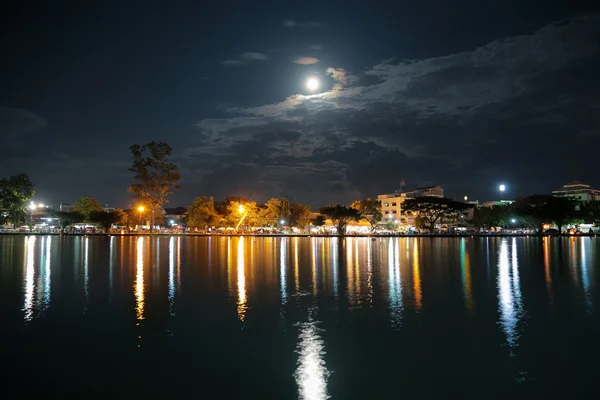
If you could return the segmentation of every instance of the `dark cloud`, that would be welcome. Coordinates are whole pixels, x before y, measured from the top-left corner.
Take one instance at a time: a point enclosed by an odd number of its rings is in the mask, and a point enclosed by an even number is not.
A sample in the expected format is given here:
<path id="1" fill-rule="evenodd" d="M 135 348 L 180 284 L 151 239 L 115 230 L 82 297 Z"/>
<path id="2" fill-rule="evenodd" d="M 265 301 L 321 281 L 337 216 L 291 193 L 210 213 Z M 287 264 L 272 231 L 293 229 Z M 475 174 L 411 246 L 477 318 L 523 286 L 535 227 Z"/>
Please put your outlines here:
<path id="1" fill-rule="evenodd" d="M 39 129 L 47 127 L 47 121 L 43 118 L 34 114 L 27 110 L 3 107 L 0 107 L 0 132 L 2 132 L 2 138 L 4 145 L 12 147 L 22 145 L 25 136 Z"/>
<path id="2" fill-rule="evenodd" d="M 221 61 L 222 66 L 238 66 L 242 65 L 247 64 L 254 61 L 264 61 L 269 59 L 264 53 L 254 52 L 245 52 L 240 54 L 239 58 L 234 59 L 230 59 Z"/>
<path id="3" fill-rule="evenodd" d="M 460 197 L 468 190 L 470 198 L 495 196 L 489 190 L 497 179 L 513 179 L 531 184 L 518 189 L 525 193 L 550 190 L 574 178 L 590 180 L 600 139 L 600 82 L 596 78 L 600 57 L 600 15 L 591 14 L 547 26 L 530 35 L 501 39 L 471 51 L 435 58 L 397 62 L 389 60 L 354 76 L 339 68 L 327 69 L 336 82 L 331 91 L 312 96 L 295 95 L 280 103 L 231 110 L 230 118 L 201 120 L 197 125 L 205 140 L 194 151 L 210 150 L 215 167 L 221 165 L 216 172 L 204 174 L 201 179 L 215 192 L 230 186 L 221 182 L 236 180 L 240 188 L 278 195 L 290 190 L 295 197 L 316 205 L 337 201 L 351 201 L 354 196 L 371 196 L 396 189 L 402 176 L 410 186 L 441 184 L 450 189 L 449 194 Z M 296 22 L 285 25 L 296 28 Z"/>

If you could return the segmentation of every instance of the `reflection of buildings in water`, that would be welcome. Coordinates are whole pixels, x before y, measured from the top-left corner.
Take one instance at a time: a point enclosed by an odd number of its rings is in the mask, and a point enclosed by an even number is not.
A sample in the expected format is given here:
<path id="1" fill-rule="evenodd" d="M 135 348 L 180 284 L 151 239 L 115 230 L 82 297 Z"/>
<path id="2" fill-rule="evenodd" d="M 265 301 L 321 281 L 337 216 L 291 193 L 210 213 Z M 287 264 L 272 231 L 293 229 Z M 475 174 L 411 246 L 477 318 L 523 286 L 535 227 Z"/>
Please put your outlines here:
<path id="1" fill-rule="evenodd" d="M 238 301 L 238 306 L 237 310 L 238 316 L 241 322 L 244 322 L 247 309 L 246 289 L 245 274 L 245 270 L 244 237 L 238 237 L 237 260 L 237 279 Z"/>
<path id="2" fill-rule="evenodd" d="M 338 299 L 339 287 L 339 255 L 340 247 L 342 244 L 338 238 L 336 237 L 330 239 L 330 247 L 332 255 L 332 268 L 333 286 L 334 298 Z"/>
<path id="3" fill-rule="evenodd" d="M 227 237 L 227 276 L 228 286 L 229 298 L 233 297 L 234 293 L 234 285 L 235 285 L 233 269 L 234 268 L 234 264 L 232 246 L 232 242 L 231 237 Z"/>
<path id="4" fill-rule="evenodd" d="M 115 236 L 110 236 L 109 243 L 109 301 L 112 301 L 113 294 L 114 280 L 114 249 L 116 240 Z"/>
<path id="5" fill-rule="evenodd" d="M 134 292 L 136 300 L 136 317 L 138 321 L 144 320 L 144 305 L 145 307 L 144 292 L 145 288 L 144 287 L 144 238 L 139 236 L 137 240 L 136 259 L 136 275 L 134 288 Z"/>
<path id="6" fill-rule="evenodd" d="M 298 251 L 299 253 L 298 244 L 298 237 L 294 237 L 296 238 L 293 238 L 294 246 L 294 273 L 295 289 L 295 293 L 298 294 L 300 289 L 299 288 L 299 256 Z"/>
<path id="7" fill-rule="evenodd" d="M 312 260 L 311 267 L 312 265 L 311 271 L 311 275 L 312 287 L 313 295 L 316 296 L 317 292 L 317 266 L 319 257 L 318 256 L 318 250 L 317 239 L 313 237 L 311 240 L 311 262 Z"/>
<path id="8" fill-rule="evenodd" d="M 330 397 L 327 390 L 327 383 L 330 372 L 327 368 L 325 363 L 324 356 L 326 354 L 324 342 L 319 333 L 320 331 L 316 322 L 309 317 L 309 321 L 305 323 L 300 324 L 299 341 L 296 350 L 298 356 L 297 367 L 294 375 L 298 388 L 299 399 L 306 400 L 313 400 L 327 399 Z"/>
<path id="9" fill-rule="evenodd" d="M 576 239 L 575 237 L 570 237 L 570 244 L 569 242 L 570 250 L 570 264 L 573 277 L 573 281 L 574 285 L 578 288 L 580 284 L 579 269 L 578 271 L 577 263 L 578 265 L 576 258 L 577 252 L 575 247 Z"/>
<path id="10" fill-rule="evenodd" d="M 169 242 L 169 257 L 168 288 L 169 310 L 169 315 L 175 315 L 175 260 L 176 256 L 175 247 L 175 237 L 170 237 Z"/>
<path id="11" fill-rule="evenodd" d="M 590 286 L 590 279 L 589 275 L 588 262 L 587 258 L 590 252 L 586 247 L 589 239 L 586 237 L 580 237 L 581 255 L 581 273 L 586 306 L 586 310 L 589 314 L 592 310 L 592 304 Z"/>
<path id="12" fill-rule="evenodd" d="M 36 236 L 30 236 L 25 238 L 25 244 L 24 248 L 25 256 L 24 258 L 25 262 L 24 268 L 25 272 L 24 277 L 24 304 L 23 309 L 24 315 L 24 319 L 27 323 L 33 319 L 34 296 L 35 286 L 34 277 L 35 279 L 35 248 Z"/>
<path id="13" fill-rule="evenodd" d="M 552 293 L 552 283 L 549 253 L 550 255 L 549 245 L 550 239 L 547 235 L 542 239 L 543 249 L 543 260 L 547 292 L 551 302 L 552 302 L 553 298 Z"/>
<path id="14" fill-rule="evenodd" d="M 461 268 L 461 274 L 463 286 L 463 295 L 465 300 L 465 304 L 468 311 L 472 313 L 474 305 L 472 289 L 472 282 L 470 260 L 469 254 L 466 249 L 466 238 L 461 238 L 460 250 Z"/>
<path id="15" fill-rule="evenodd" d="M 49 307 L 51 300 L 51 240 L 51 236 L 47 236 L 42 243 L 44 262 L 43 261 L 44 269 L 43 290 L 42 311 L 47 309 Z"/>
<path id="16" fill-rule="evenodd" d="M 287 238 L 280 238 L 280 281 L 281 301 L 282 305 L 285 305 L 287 301 L 287 287 L 286 289 L 287 283 Z"/>
<path id="17" fill-rule="evenodd" d="M 367 281 L 368 299 L 368 303 L 372 306 L 373 298 L 373 270 L 372 247 L 372 241 L 369 237 L 367 240 Z"/>
<path id="18" fill-rule="evenodd" d="M 392 325 L 394 328 L 399 328 L 402 322 L 403 303 L 402 296 L 401 275 L 400 271 L 399 244 L 398 239 L 390 239 L 388 241 L 388 292 Z"/>
<path id="19" fill-rule="evenodd" d="M 84 291 L 84 313 L 86 313 L 89 302 L 89 238 L 85 236 L 84 241 L 84 266 L 83 277 L 84 281 L 83 285 Z"/>
<path id="20" fill-rule="evenodd" d="M 513 347 L 515 346 L 518 339 L 517 325 L 522 316 L 521 291 L 519 283 L 519 274 L 516 254 L 512 257 L 512 269 L 509 257 L 509 248 L 507 238 L 502 238 L 499 247 L 498 282 L 497 280 L 500 318 L 500 323 L 505 334 L 507 343 L 512 353 Z M 516 242 L 513 243 L 512 253 L 516 253 L 516 246 Z"/>
<path id="21" fill-rule="evenodd" d="M 415 307 L 417 312 L 421 310 L 422 304 L 422 293 L 420 271 L 419 248 L 419 243 L 417 238 L 414 238 L 413 261 L 413 284 L 415 300 Z"/>

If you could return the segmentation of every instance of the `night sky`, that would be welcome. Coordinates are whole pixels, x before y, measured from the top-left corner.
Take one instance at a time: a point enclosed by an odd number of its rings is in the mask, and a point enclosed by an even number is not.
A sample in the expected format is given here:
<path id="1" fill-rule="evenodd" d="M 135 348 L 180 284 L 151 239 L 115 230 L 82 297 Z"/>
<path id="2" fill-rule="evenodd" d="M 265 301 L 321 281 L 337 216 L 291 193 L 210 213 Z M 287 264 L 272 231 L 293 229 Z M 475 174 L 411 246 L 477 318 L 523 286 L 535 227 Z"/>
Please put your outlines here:
<path id="1" fill-rule="evenodd" d="M 437 184 L 444 186 L 448 197 L 486 200 L 500 197 L 496 189 L 499 182 L 508 185 L 507 197 L 549 192 L 574 179 L 600 187 L 600 12 L 587 1 L 452 1 L 332 2 L 323 0 L 316 2 L 149 2 L 14 2 L 0 14 L 0 129 L 2 141 L 0 177 L 26 172 L 36 184 L 36 200 L 54 204 L 71 202 L 83 195 L 125 208 L 131 201 L 126 189 L 131 182 L 129 145 L 155 140 L 168 142 L 174 149 L 173 161 L 180 166 L 183 188 L 172 199 L 171 206 L 188 206 L 196 196 L 242 195 L 257 201 L 284 196 L 316 207 L 394 191 L 403 177 L 407 188 Z M 320 78 L 322 91 L 310 96 L 303 83 L 309 76 Z"/>

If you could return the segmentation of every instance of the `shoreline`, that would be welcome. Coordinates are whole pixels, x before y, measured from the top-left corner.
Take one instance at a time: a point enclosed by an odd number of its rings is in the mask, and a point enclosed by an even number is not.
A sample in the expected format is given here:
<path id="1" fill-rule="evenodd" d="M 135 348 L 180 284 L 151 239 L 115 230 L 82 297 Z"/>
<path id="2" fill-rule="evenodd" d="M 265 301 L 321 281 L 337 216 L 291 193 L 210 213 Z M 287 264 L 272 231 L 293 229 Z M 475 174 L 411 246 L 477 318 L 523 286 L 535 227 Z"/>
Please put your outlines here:
<path id="1" fill-rule="evenodd" d="M 100 237 L 105 236 L 109 237 L 114 236 L 123 237 L 130 236 L 137 237 L 135 236 L 178 237 L 237 237 L 241 236 L 246 237 L 266 238 L 279 237 L 312 237 L 335 238 L 388 238 L 392 237 L 405 238 L 466 238 L 483 237 L 487 238 L 492 237 L 521 237 L 526 238 L 531 237 L 535 238 L 544 237 L 571 237 L 575 238 L 580 237 L 597 237 L 599 234 L 580 234 L 576 235 L 568 234 L 520 234 L 500 233 L 496 234 L 490 233 L 455 235 L 433 234 L 420 234 L 402 235 L 386 234 L 372 235 L 368 234 L 339 236 L 335 235 L 315 234 L 259 234 L 261 235 L 243 233 L 237 234 L 180 233 L 66 233 L 58 233 L 54 232 L 50 233 L 32 232 L 0 232 L 0 236 L 63 236 L 67 237 L 72 236 L 96 236 Z"/>

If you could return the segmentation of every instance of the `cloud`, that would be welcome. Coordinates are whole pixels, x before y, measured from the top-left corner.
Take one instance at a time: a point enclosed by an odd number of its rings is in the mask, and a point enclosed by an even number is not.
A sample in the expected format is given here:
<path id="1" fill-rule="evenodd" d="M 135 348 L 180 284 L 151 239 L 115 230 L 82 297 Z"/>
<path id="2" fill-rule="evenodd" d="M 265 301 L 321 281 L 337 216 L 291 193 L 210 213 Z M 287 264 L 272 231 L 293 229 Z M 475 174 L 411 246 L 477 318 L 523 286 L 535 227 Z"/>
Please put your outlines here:
<path id="1" fill-rule="evenodd" d="M 285 20 L 284 19 L 283 24 L 286 28 L 320 28 L 325 26 L 325 24 L 321 22 L 313 21 L 301 21 L 289 20 Z"/>
<path id="2" fill-rule="evenodd" d="M 239 58 L 235 59 L 224 60 L 220 62 L 224 66 L 239 66 L 255 61 L 261 61 L 268 60 L 268 58 L 265 54 L 257 52 L 245 52 L 240 54 Z"/>
<path id="3" fill-rule="evenodd" d="M 0 107 L 0 132 L 2 132 L 2 140 L 5 146 L 22 146 L 25 136 L 39 129 L 45 128 L 47 125 L 47 121 L 43 118 L 25 109 L 20 109 L 4 107 Z"/>
<path id="4" fill-rule="evenodd" d="M 306 65 L 315 64 L 319 62 L 320 61 L 316 58 L 312 57 L 298 57 L 292 62 L 296 64 Z"/>
<path id="5" fill-rule="evenodd" d="M 600 145 L 600 82 L 596 78 L 600 57 L 597 39 L 600 34 L 600 14 L 590 14 L 546 26 L 532 34 L 500 39 L 473 50 L 429 59 L 395 61 L 391 59 L 373 66 L 359 74 L 339 68 L 328 68 L 327 72 L 335 82 L 331 91 L 308 96 L 295 94 L 280 102 L 247 108 L 231 108 L 227 118 L 201 120 L 197 124 L 201 140 L 183 156 L 186 164 L 201 171 L 196 177 L 209 192 L 225 191 L 227 179 L 235 179 L 240 191 L 258 196 L 284 195 L 316 205 L 374 195 L 396 189 L 401 176 L 412 186 L 435 183 L 447 187 L 449 196 L 487 199 L 494 196 L 489 189 L 498 178 L 522 184 L 521 193 L 547 192 L 575 178 L 594 184 L 597 149 Z M 236 178 L 246 168 L 253 172 Z"/>
<path id="6" fill-rule="evenodd" d="M 315 45 L 311 45 L 308 47 L 314 50 L 322 50 L 323 48 L 323 46 L 318 44 L 313 44 Z"/>

